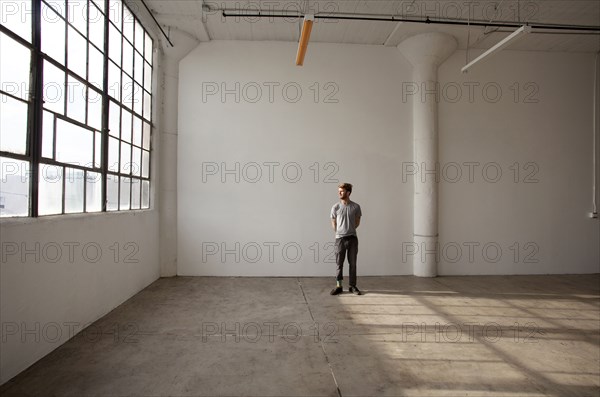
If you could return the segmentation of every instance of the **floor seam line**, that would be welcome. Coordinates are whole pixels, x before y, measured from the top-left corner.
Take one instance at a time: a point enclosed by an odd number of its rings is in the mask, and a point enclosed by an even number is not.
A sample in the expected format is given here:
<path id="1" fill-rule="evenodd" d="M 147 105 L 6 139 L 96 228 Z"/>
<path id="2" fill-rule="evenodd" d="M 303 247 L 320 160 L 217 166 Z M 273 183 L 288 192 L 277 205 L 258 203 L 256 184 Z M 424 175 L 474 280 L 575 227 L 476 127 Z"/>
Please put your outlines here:
<path id="1" fill-rule="evenodd" d="M 320 335 L 319 327 L 316 327 L 316 330 L 320 345 L 321 348 L 333 379 L 336 390 L 339 397 L 343 397 L 340 389 L 332 366 L 327 353 L 324 346 L 323 341 Z M 299 287 L 301 291 L 309 313 L 314 324 L 315 320 L 312 311 L 305 294 L 300 278 L 297 278 L 297 282 Z"/>

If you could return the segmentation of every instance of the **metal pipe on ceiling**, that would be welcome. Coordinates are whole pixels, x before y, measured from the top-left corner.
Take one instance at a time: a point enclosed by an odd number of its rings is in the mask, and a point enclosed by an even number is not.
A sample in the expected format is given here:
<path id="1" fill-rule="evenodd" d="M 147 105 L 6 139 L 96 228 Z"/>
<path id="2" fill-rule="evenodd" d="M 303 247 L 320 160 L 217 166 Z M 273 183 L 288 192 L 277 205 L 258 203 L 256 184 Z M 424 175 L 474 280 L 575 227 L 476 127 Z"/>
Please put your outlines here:
<path id="1" fill-rule="evenodd" d="M 141 0 L 141 2 L 144 6 L 156 24 L 159 28 L 163 35 L 171 46 L 172 47 L 174 47 L 173 43 L 170 40 L 170 39 L 161 26 L 150 9 L 147 5 L 144 0 Z"/>
<path id="2" fill-rule="evenodd" d="M 481 20 L 471 20 L 471 21 L 455 19 L 430 18 L 420 19 L 393 16 L 358 14 L 354 15 L 348 14 L 335 14 L 329 13 L 325 15 L 314 14 L 315 19 L 355 20 L 386 22 L 403 22 L 427 24 L 470 26 L 499 27 L 520 28 L 524 23 L 501 21 L 492 22 Z M 244 18 L 283 18 L 287 19 L 294 18 L 305 18 L 302 14 L 273 13 L 272 11 L 266 12 L 241 13 L 230 10 L 222 10 L 222 16 L 225 18 L 231 17 Z M 584 25 L 542 24 L 544 23 L 532 23 L 528 25 L 534 29 L 566 31 L 597 32 L 594 34 L 600 34 L 600 26 Z"/>

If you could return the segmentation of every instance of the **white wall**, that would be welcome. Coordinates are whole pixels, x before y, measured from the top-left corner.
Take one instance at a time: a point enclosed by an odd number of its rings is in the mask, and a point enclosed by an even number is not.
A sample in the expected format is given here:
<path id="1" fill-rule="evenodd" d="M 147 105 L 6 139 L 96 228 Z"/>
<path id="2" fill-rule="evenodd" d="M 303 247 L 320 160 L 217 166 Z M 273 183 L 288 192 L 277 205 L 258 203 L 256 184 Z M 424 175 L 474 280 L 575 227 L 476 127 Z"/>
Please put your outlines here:
<path id="1" fill-rule="evenodd" d="M 148 285 L 159 277 L 158 248 L 158 213 L 153 210 L 122 213 L 78 215 L 45 217 L 34 219 L 4 220 L 0 226 L 2 251 L 0 295 L 0 323 L 2 327 L 1 383 L 5 382 L 68 340 L 70 336 L 104 315 Z"/>
<path id="2" fill-rule="evenodd" d="M 198 46 L 180 63 L 178 168 L 178 275 L 332 275 L 334 264 L 324 262 L 324 258 L 333 252 L 329 211 L 337 199 L 337 181 L 356 184 L 351 198 L 363 207 L 364 220 L 359 230 L 360 246 L 359 261 L 362 274 L 411 274 L 410 264 L 397 263 L 394 253 L 398 240 L 410 241 L 412 226 L 412 186 L 399 184 L 401 161 L 412 159 L 410 108 L 402 104 L 399 94 L 410 67 L 398 52 L 388 48 L 369 46 L 311 45 L 304 68 L 294 66 L 296 48 L 293 43 L 261 42 L 211 42 Z M 223 82 L 233 91 L 239 82 L 239 104 L 234 95 L 209 95 L 203 104 L 203 89 L 218 87 L 221 92 Z M 239 163 L 240 183 L 235 183 L 235 175 L 225 175 L 225 184 L 221 180 L 222 163 L 231 170 Z M 202 256 L 215 247 L 234 250 L 223 259 L 219 253 Z M 205 167 L 216 164 L 220 171 L 203 179 L 203 162 Z M 271 184 L 268 162 L 277 163 Z M 262 175 L 259 179 L 252 163 L 260 164 Z M 302 171 L 300 180 L 292 184 L 295 178 L 297 169 Z M 293 104 L 299 86 L 303 95 Z M 254 103 L 258 87 L 263 95 Z M 254 263 L 259 247 L 263 256 Z M 272 104 L 269 97 L 271 82 L 273 87 Z"/>
<path id="3" fill-rule="evenodd" d="M 177 61 L 190 46 L 189 39 L 174 31 L 173 37 L 179 45 L 176 50 L 164 50 L 159 47 L 155 61 L 153 114 L 151 210 L 110 213 L 86 214 L 13 219 L 2 219 L 0 225 L 1 257 L 0 278 L 0 315 L 1 335 L 0 384 L 4 383 L 64 343 L 72 336 L 109 312 L 163 275 L 174 275 L 176 263 L 174 256 L 175 244 L 172 219 L 175 213 L 170 195 L 173 191 L 176 168 L 173 164 L 173 120 L 177 105 L 169 101 L 177 86 L 169 71 L 175 69 L 170 64 Z M 114 332 L 115 328 L 106 330 L 93 327 L 85 332 Z M 127 331 L 128 324 L 115 324 L 123 330 Z"/>
<path id="4" fill-rule="evenodd" d="M 330 207 L 336 200 L 336 183 L 324 183 L 324 165 L 330 161 L 338 167 L 333 179 L 356 184 L 352 199 L 363 206 L 364 220 L 359 230 L 359 275 L 412 274 L 410 251 L 412 239 L 412 178 L 422 176 L 402 174 L 412 160 L 411 90 L 412 68 L 396 48 L 311 43 L 304 68 L 294 66 L 295 43 L 217 41 L 201 44 L 180 63 L 178 162 L 178 275 L 282 276 L 287 275 L 333 275 L 335 264 L 323 262 L 333 240 L 328 217 Z M 458 162 L 464 174 L 456 184 L 447 182 L 454 174 L 440 174 L 440 274 L 598 273 L 599 223 L 585 217 L 591 211 L 592 179 L 592 106 L 593 55 L 505 52 L 466 76 L 459 73 L 465 52 L 456 52 L 439 70 L 442 94 L 439 108 L 440 166 Z M 504 174 L 496 184 L 487 181 L 480 175 L 484 164 L 495 162 Z M 283 166 L 297 163 L 303 177 L 296 183 L 287 182 L 281 175 Z M 290 83 L 300 87 L 303 95 L 295 104 L 283 97 L 283 87 Z M 334 91 L 324 85 L 332 81 L 338 103 L 325 103 L 323 95 Z M 465 162 L 480 162 L 470 184 Z M 478 82 L 472 102 L 464 82 Z M 512 182 L 512 164 L 519 165 L 519 183 Z M 313 163 L 321 166 L 320 181 L 314 182 Z M 270 183 L 268 161 L 279 164 Z M 538 183 L 522 183 L 533 169 Z M 499 100 L 494 104 L 494 86 L 503 89 Z M 319 83 L 321 97 L 314 101 L 315 82 Z M 456 98 L 455 86 L 463 87 L 463 96 Z M 535 90 L 528 99 L 538 99 L 538 104 L 522 103 Z M 269 85 L 276 85 L 270 102 Z M 459 247 L 462 258 L 453 263 Z M 257 178 L 255 162 L 263 174 Z M 290 167 L 288 177 L 293 178 L 295 168 Z M 469 256 L 469 246 L 473 246 L 473 260 Z M 514 103 L 515 90 L 519 93 L 518 103 Z M 292 98 L 296 92 L 290 87 L 288 93 Z M 224 174 L 224 166 L 235 171 Z M 296 263 L 298 247 L 303 251 Z M 487 178 L 494 176 L 489 165 Z M 222 97 L 223 87 L 231 91 Z M 525 257 L 538 263 L 524 263 Z"/>
<path id="5" fill-rule="evenodd" d="M 587 214 L 592 211 L 593 155 L 593 103 L 594 54 L 577 54 L 503 51 L 500 55 L 465 75 L 456 73 L 464 64 L 465 52 L 458 52 L 440 68 L 439 75 L 447 91 L 446 99 L 442 94 L 440 104 L 440 165 L 469 162 L 480 163 L 474 170 L 474 182 L 469 184 L 468 167 L 462 166 L 463 176 L 453 184 L 454 172 L 447 166 L 448 176 L 440 179 L 440 246 L 448 251 L 440 256 L 440 274 L 594 273 L 600 271 L 600 225 L 597 219 L 590 219 Z M 452 83 L 463 88 L 463 98 L 455 104 Z M 474 87 L 473 104 L 469 100 L 469 82 L 478 82 L 480 87 Z M 473 247 L 473 261 L 469 257 L 469 242 L 480 243 Z M 495 183 L 495 168 L 502 171 L 502 177 Z M 483 167 L 488 165 L 488 182 L 483 175 Z M 495 86 L 502 89 L 501 95 L 497 95 Z M 459 252 L 463 257 L 453 264 Z"/>

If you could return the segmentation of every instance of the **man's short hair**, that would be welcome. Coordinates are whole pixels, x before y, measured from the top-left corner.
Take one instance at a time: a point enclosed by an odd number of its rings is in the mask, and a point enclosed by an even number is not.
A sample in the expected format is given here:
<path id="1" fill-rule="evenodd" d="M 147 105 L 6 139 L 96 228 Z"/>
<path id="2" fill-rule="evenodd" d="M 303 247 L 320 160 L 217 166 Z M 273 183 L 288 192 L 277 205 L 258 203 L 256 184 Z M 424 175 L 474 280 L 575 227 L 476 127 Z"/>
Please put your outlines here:
<path id="1" fill-rule="evenodd" d="M 339 185 L 338 188 L 340 188 L 344 189 L 350 193 L 352 193 L 352 189 L 353 185 L 349 183 L 343 183 Z"/>

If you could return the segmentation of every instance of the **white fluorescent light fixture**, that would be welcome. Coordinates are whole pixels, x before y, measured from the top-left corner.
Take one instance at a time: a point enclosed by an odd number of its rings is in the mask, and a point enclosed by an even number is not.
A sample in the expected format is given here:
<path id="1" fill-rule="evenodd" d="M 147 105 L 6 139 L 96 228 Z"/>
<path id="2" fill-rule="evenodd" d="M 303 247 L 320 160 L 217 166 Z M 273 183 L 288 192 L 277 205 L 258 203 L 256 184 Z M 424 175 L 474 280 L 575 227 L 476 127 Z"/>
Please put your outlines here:
<path id="1" fill-rule="evenodd" d="M 531 32 L 531 26 L 526 25 L 522 26 L 504 39 L 492 47 L 475 59 L 468 64 L 464 66 L 461 70 L 464 74 L 470 68 L 485 58 L 488 58 L 492 55 L 498 52 L 509 45 L 513 43 L 527 34 Z"/>

